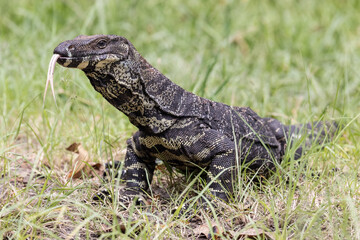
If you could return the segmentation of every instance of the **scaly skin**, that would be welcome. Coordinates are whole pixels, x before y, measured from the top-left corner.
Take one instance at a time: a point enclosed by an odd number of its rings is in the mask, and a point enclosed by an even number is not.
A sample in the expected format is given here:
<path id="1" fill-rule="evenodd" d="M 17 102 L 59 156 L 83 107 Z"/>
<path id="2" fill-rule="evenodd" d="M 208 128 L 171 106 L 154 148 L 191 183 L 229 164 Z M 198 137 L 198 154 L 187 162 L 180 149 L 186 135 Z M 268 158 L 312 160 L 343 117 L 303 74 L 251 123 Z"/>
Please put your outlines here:
<path id="1" fill-rule="evenodd" d="M 233 107 L 206 99 L 200 97 L 183 89 L 172 82 L 159 71 L 149 64 L 126 38 L 114 35 L 97 35 L 93 36 L 79 36 L 74 39 L 60 43 L 54 50 L 54 54 L 59 54 L 58 63 L 65 67 L 81 69 L 86 75 L 95 89 L 111 104 L 126 115 L 132 124 L 139 129 L 127 142 L 127 153 L 125 157 L 125 169 L 122 174 L 121 178 L 126 181 L 127 195 L 133 195 L 147 190 L 151 181 L 155 167 L 155 159 L 157 158 L 182 171 L 194 171 L 200 168 L 207 170 L 207 181 L 212 182 L 209 188 L 212 194 L 227 202 L 233 190 L 232 184 L 235 174 L 235 167 L 245 163 L 252 169 L 266 171 L 272 169 L 283 157 L 289 136 L 300 133 L 302 125 L 288 127 L 271 118 L 261 118 L 249 108 Z M 322 123 L 317 123 L 313 130 L 325 136 Z M 302 153 L 302 148 L 298 148 L 295 158 L 299 158 Z M 303 128 L 312 129 L 312 125 L 308 124 Z M 234 149 L 238 150 L 238 159 Z"/>

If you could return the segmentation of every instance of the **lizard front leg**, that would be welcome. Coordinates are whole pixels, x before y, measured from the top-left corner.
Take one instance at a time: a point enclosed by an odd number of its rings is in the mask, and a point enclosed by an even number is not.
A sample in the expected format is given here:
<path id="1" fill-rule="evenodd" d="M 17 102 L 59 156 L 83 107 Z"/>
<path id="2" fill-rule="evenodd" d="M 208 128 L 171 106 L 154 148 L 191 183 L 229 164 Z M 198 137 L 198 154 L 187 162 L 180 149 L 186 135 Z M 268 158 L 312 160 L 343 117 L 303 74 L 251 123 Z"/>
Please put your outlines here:
<path id="1" fill-rule="evenodd" d="M 132 138 L 128 139 L 127 144 L 127 152 L 125 157 L 124 168 L 123 173 L 122 171 L 121 179 L 125 181 L 126 185 L 126 189 L 123 196 L 132 196 L 137 195 L 142 192 L 147 191 L 152 180 L 153 174 L 155 167 L 155 158 L 149 156 L 145 153 L 140 150 L 141 148 L 140 144 L 137 140 L 137 133 Z"/>
<path id="2" fill-rule="evenodd" d="M 232 140 L 222 133 L 211 129 L 205 129 L 201 138 L 199 138 L 197 142 L 190 146 L 186 150 L 193 162 L 207 171 L 207 176 L 206 180 L 209 185 L 210 183 L 209 190 L 213 195 L 227 202 L 228 202 L 229 198 L 233 191 L 233 186 L 232 186 L 235 161 L 235 144 Z"/>
<path id="3" fill-rule="evenodd" d="M 234 178 L 233 174 L 235 173 L 234 168 L 235 157 L 234 153 L 234 149 L 229 149 L 218 153 L 214 156 L 212 161 L 209 166 L 207 174 L 206 182 L 210 184 L 209 189 L 212 194 L 217 197 L 227 202 L 229 201 L 229 197 L 233 194 L 233 186 Z"/>
<path id="4" fill-rule="evenodd" d="M 138 140 L 139 132 L 136 132 L 131 138 L 127 140 L 127 149 L 125 159 L 123 164 L 120 161 L 110 162 L 105 165 L 106 172 L 105 170 L 103 177 L 107 181 L 109 177 L 118 178 L 119 176 L 118 172 L 123 165 L 123 168 L 120 179 L 126 183 L 125 191 L 122 191 L 121 195 L 119 200 L 123 202 L 128 202 L 132 201 L 135 197 L 147 191 L 152 180 L 153 174 L 155 167 L 155 158 L 147 155 L 144 151 L 141 151 L 141 145 Z M 103 200 L 109 196 L 110 192 L 107 190 L 102 190 L 93 197 L 94 200 Z"/>

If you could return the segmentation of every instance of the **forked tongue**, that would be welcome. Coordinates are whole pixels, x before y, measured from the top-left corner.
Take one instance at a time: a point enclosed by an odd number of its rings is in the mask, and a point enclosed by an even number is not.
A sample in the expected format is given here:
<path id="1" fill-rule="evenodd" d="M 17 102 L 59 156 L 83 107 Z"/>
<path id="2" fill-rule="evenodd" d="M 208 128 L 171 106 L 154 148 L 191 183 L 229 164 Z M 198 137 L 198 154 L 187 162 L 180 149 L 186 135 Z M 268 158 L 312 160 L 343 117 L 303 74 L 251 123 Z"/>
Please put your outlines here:
<path id="1" fill-rule="evenodd" d="M 49 65 L 48 71 L 47 78 L 44 95 L 43 99 L 43 103 L 45 103 L 45 100 L 49 83 L 50 83 L 52 94 L 56 105 L 56 99 L 54 89 L 53 79 L 54 77 L 54 71 L 57 60 L 60 56 L 59 54 L 54 54 L 51 59 Z"/>

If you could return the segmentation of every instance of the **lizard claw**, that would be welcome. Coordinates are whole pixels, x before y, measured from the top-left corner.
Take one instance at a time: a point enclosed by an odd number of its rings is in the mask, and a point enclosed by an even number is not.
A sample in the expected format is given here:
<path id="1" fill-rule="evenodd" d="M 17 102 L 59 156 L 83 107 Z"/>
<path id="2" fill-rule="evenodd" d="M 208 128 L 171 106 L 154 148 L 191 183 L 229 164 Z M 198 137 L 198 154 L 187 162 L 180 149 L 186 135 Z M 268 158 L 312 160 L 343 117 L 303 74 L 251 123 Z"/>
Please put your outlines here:
<path id="1" fill-rule="evenodd" d="M 146 200 L 143 195 L 136 191 L 127 189 L 127 190 L 124 191 L 119 198 L 119 201 L 125 204 L 135 203 L 136 206 L 146 206 L 150 204 L 146 201 Z"/>
<path id="2" fill-rule="evenodd" d="M 125 190 L 122 194 L 120 191 L 119 201 L 125 205 L 129 205 L 134 202 L 136 206 L 145 206 L 149 205 L 149 204 L 143 196 L 137 192 L 132 190 Z M 105 189 L 103 190 L 98 191 L 100 192 L 95 193 L 93 197 L 91 198 L 95 201 L 106 201 L 113 202 L 113 195 L 109 190 Z"/>

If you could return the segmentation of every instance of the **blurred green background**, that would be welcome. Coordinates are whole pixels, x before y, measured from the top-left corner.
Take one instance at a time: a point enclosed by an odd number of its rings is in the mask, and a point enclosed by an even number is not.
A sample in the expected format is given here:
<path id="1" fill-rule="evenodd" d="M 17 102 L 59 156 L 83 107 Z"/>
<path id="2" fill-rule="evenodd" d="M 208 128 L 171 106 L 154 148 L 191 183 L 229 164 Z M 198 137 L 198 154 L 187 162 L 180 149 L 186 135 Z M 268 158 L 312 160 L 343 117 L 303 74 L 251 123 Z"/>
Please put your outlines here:
<path id="1" fill-rule="evenodd" d="M 359 55 L 360 49 L 360 0 L 337 0 L 325 1 L 301 0 L 266 1 L 254 0 L 233 1 L 229 0 L 209 1 L 166 1 L 158 0 L 144 1 L 86 0 L 75 1 L 65 0 L 59 1 L 17 0 L 0 2 L 0 131 L 3 146 L 10 146 L 16 137 L 22 134 L 39 142 L 43 148 L 54 147 L 74 141 L 82 141 L 98 150 L 104 139 L 113 142 L 130 135 L 135 129 L 128 122 L 126 117 L 114 109 L 93 89 L 84 74 L 78 70 L 65 69 L 57 66 L 55 70 L 55 84 L 58 103 L 57 108 L 49 94 L 44 109 L 42 100 L 48 65 L 54 48 L 61 42 L 81 34 L 115 34 L 127 37 L 148 61 L 172 80 L 186 89 L 213 100 L 237 106 L 249 106 L 262 116 L 273 116 L 286 123 L 304 122 L 321 118 L 350 120 L 359 113 L 360 67 Z"/>

